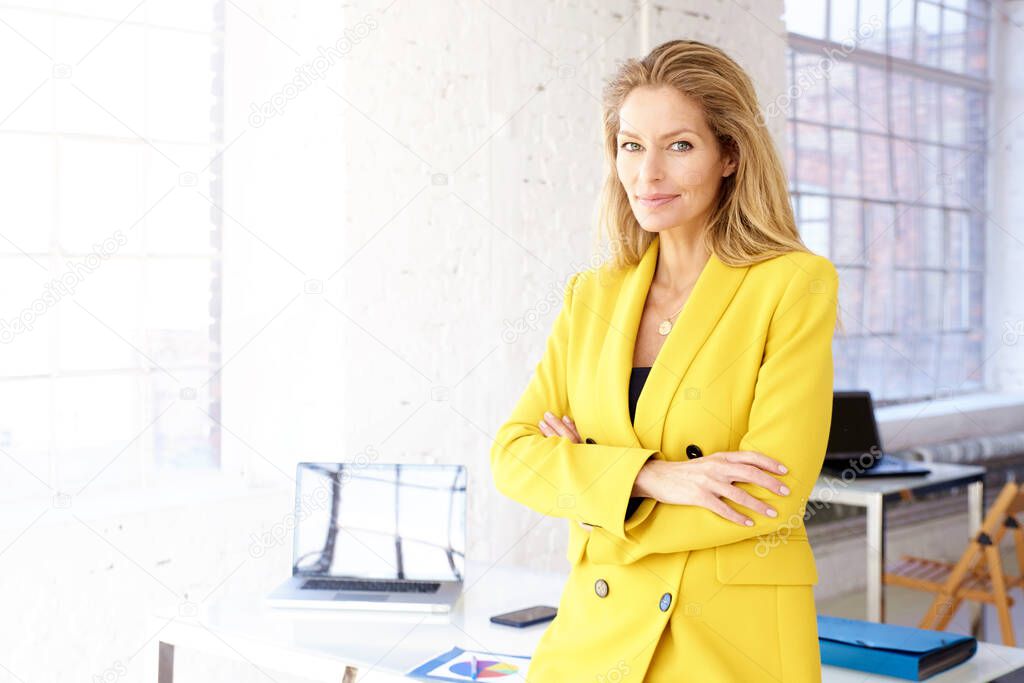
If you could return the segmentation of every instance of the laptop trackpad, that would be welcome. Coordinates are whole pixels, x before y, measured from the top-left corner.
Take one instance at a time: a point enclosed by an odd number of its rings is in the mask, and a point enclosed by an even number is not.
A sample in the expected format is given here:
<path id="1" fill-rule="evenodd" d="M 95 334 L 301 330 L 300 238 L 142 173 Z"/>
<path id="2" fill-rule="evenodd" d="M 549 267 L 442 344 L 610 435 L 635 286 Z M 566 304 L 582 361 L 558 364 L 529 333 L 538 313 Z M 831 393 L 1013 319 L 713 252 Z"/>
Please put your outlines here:
<path id="1" fill-rule="evenodd" d="M 357 599 L 362 602 L 375 602 L 387 601 L 391 597 L 387 594 L 360 594 Z M 334 600 L 345 601 L 352 600 L 356 596 L 350 592 L 339 592 L 334 596 Z"/>

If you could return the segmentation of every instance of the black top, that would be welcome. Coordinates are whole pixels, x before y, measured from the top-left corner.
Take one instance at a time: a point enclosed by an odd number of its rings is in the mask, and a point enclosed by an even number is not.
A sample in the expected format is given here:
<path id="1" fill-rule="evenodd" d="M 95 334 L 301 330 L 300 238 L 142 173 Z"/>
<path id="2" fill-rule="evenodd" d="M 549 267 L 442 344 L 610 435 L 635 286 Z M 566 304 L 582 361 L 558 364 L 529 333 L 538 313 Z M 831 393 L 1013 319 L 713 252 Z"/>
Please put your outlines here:
<path id="1" fill-rule="evenodd" d="M 640 393 L 650 372 L 651 367 L 633 367 L 631 373 L 629 385 L 629 409 L 631 422 L 635 421 L 635 412 Z"/>
<path id="2" fill-rule="evenodd" d="M 651 367 L 633 367 L 631 373 L 629 385 L 629 409 L 631 422 L 635 422 L 635 413 L 640 394 L 651 370 Z M 626 515 L 626 520 L 633 514 L 644 498 L 639 497 L 631 497 L 627 506 Z"/>

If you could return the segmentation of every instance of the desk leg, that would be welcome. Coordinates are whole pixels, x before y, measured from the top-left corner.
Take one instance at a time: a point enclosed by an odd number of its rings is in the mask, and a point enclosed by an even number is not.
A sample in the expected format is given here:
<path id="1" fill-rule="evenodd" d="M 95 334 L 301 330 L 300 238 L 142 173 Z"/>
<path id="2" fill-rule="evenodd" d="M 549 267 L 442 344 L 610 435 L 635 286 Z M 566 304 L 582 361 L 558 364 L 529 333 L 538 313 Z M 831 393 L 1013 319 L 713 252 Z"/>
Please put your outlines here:
<path id="1" fill-rule="evenodd" d="M 879 623 L 885 623 L 885 599 L 882 581 L 882 576 L 885 565 L 885 520 L 884 499 L 881 493 L 870 497 L 866 507 L 867 521 L 867 621 Z"/>
<path id="2" fill-rule="evenodd" d="M 984 481 L 980 481 L 967 484 L 969 534 L 972 538 L 980 530 L 984 514 Z M 980 641 L 984 640 L 985 627 L 984 614 L 984 604 L 973 600 L 968 601 L 970 605 L 971 625 L 971 634 Z"/>
<path id="3" fill-rule="evenodd" d="M 173 683 L 174 645 L 160 641 L 159 644 L 158 683 Z"/>

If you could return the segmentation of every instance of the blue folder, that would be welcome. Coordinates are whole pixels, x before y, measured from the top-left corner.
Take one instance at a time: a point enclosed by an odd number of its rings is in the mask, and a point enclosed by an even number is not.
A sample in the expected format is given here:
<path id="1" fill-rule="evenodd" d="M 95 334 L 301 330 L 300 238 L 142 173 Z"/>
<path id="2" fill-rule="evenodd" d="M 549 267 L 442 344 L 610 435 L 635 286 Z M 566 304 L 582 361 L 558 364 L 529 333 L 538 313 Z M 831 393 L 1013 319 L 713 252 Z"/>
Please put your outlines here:
<path id="1" fill-rule="evenodd" d="M 821 658 L 823 664 L 918 681 L 946 670 L 970 658 L 977 650 L 976 638 L 948 632 L 929 630 L 912 627 L 819 615 L 817 621 Z"/>

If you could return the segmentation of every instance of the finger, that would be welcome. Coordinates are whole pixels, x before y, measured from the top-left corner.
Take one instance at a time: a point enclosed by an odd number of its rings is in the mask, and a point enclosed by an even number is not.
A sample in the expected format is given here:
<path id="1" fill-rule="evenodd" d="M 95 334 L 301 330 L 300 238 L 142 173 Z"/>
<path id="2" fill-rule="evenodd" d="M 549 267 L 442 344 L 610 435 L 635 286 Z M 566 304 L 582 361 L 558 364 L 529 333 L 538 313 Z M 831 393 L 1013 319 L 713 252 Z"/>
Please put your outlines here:
<path id="1" fill-rule="evenodd" d="M 789 471 L 782 463 L 777 460 L 757 451 L 738 451 L 726 453 L 726 460 L 733 462 L 740 462 L 757 466 L 766 471 L 770 471 L 784 474 Z"/>
<path id="2" fill-rule="evenodd" d="M 753 526 L 753 521 L 729 506 L 716 496 L 711 495 L 709 500 L 703 506 L 720 516 L 728 520 L 744 526 Z"/>
<path id="3" fill-rule="evenodd" d="M 545 436 L 554 436 L 555 433 L 543 418 L 538 424 L 541 431 Z"/>
<path id="4" fill-rule="evenodd" d="M 778 495 L 788 495 L 789 489 L 777 479 L 754 465 L 742 464 L 737 463 L 728 466 L 727 472 L 731 483 L 737 481 L 750 482 Z"/>
<path id="5" fill-rule="evenodd" d="M 717 491 L 720 496 L 727 498 L 745 507 L 771 518 L 776 518 L 779 514 L 773 507 L 740 488 L 732 485 L 722 485 Z"/>
<path id="6" fill-rule="evenodd" d="M 545 412 L 544 415 L 545 420 L 550 429 L 559 436 L 570 437 L 570 433 L 567 427 L 557 418 L 551 412 Z"/>
<path id="7" fill-rule="evenodd" d="M 562 421 L 567 427 L 577 443 L 582 442 L 579 432 L 571 418 L 567 416 L 563 416 Z"/>

